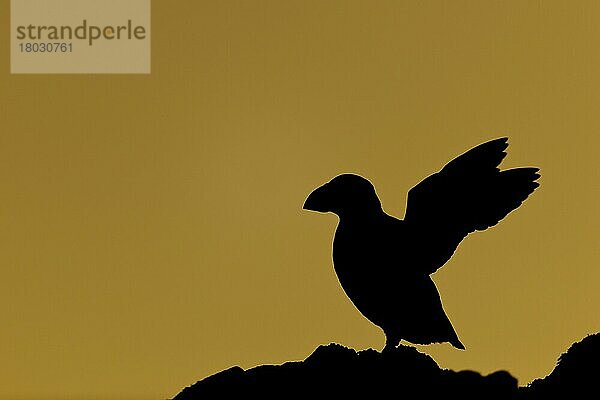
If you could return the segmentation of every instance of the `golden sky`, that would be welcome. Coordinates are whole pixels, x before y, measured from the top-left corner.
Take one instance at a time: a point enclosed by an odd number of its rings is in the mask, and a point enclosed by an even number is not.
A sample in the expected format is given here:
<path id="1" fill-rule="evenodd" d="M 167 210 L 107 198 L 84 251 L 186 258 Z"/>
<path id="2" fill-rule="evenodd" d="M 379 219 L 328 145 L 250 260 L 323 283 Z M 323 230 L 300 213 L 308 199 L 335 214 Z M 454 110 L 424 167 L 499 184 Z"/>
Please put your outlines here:
<path id="1" fill-rule="evenodd" d="M 550 372 L 558 355 L 573 342 L 600 329 L 599 165 L 600 125 L 600 2 L 594 1 L 152 1 L 152 75 L 9 75 L 8 29 L 0 37 L 0 331 L 0 399 L 164 399 L 201 378 L 236 364 L 245 367 L 305 358 L 320 344 L 336 342 L 359 349 L 384 347 L 384 335 L 355 309 L 340 287 L 331 264 L 331 241 L 337 217 L 302 212 L 302 202 L 312 189 L 340 172 L 355 172 L 373 180 L 386 211 L 402 218 L 407 190 L 469 147 L 496 137 L 509 136 L 511 145 L 504 167 L 537 166 L 542 169 L 541 187 L 517 210 L 491 230 L 468 236 L 450 262 L 434 275 L 447 312 L 467 350 L 461 352 L 448 345 L 419 347 L 446 368 L 482 370 L 508 369 L 523 383 Z M 4 27 L 9 25 L 9 0 L 1 1 L 0 18 Z"/>

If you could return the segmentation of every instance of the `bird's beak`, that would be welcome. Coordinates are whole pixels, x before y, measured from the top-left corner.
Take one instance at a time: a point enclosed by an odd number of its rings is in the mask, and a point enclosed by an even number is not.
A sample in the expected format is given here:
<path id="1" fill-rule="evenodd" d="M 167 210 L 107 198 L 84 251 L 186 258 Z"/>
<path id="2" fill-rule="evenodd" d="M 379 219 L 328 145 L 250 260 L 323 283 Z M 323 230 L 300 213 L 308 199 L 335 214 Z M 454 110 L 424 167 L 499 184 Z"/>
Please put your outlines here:
<path id="1" fill-rule="evenodd" d="M 307 198 L 303 206 L 303 210 L 307 210 L 321 212 L 327 212 L 331 211 L 329 204 L 329 191 L 326 185 L 323 185 L 312 192 Z"/>

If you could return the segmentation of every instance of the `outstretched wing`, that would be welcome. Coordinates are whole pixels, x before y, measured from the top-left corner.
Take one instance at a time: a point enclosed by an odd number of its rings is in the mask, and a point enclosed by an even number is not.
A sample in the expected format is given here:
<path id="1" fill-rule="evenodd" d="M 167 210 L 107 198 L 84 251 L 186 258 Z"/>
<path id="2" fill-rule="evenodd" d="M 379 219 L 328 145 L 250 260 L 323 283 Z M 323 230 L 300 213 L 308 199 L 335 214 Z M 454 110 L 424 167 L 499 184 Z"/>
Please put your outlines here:
<path id="1" fill-rule="evenodd" d="M 508 146 L 508 138 L 500 138 L 479 145 L 451 161 L 440 171 L 426 178 L 409 191 L 404 221 L 430 239 L 428 245 L 433 247 L 432 252 L 450 252 L 443 261 L 429 263 L 424 272 L 431 273 L 438 269 L 447 260 L 463 238 L 470 233 L 479 230 L 483 230 L 495 225 L 509 213 L 520 205 L 539 185 L 536 181 L 540 176 L 537 168 L 515 168 L 501 171 L 498 166 L 506 155 L 505 151 Z"/>

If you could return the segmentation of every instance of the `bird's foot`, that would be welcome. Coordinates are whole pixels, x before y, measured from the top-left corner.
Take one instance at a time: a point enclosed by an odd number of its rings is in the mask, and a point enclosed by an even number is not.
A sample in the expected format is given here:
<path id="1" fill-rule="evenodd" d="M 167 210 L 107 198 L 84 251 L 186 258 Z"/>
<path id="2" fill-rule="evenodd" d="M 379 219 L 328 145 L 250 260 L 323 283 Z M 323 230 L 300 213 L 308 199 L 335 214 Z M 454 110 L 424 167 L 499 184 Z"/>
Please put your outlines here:
<path id="1" fill-rule="evenodd" d="M 388 354 L 392 352 L 393 352 L 396 347 L 396 346 L 386 344 L 382 351 L 382 354 Z"/>
<path id="2" fill-rule="evenodd" d="M 386 342 L 385 346 L 382 351 L 382 353 L 389 353 L 394 351 L 397 347 L 400 341 L 401 340 L 393 340 L 387 339 Z"/>

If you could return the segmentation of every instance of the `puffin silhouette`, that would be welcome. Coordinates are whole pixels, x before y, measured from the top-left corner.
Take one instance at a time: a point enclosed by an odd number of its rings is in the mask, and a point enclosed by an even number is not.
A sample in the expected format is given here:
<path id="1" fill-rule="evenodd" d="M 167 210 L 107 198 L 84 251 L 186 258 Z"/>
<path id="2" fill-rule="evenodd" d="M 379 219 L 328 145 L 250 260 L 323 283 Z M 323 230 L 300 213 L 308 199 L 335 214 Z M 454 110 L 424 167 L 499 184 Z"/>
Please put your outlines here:
<path id="1" fill-rule="evenodd" d="M 426 178 L 409 191 L 404 220 L 400 220 L 385 213 L 373 185 L 366 179 L 356 174 L 341 174 L 312 192 L 305 201 L 303 208 L 311 211 L 336 213 L 339 219 L 333 242 L 333 256 L 334 268 L 342 287 L 357 309 L 368 319 L 384 331 L 386 338 L 385 351 L 393 350 L 403 339 L 414 344 L 426 344 L 448 342 L 458 349 L 465 349 L 443 309 L 439 293 L 430 275 L 446 263 L 451 257 L 461 241 L 471 232 L 484 230 L 495 225 L 518 206 L 540 185 L 535 181 L 540 177 L 538 168 L 516 168 L 501 171 L 498 166 L 506 155 L 508 138 L 500 138 L 478 145 L 445 165 L 440 171 Z"/>

